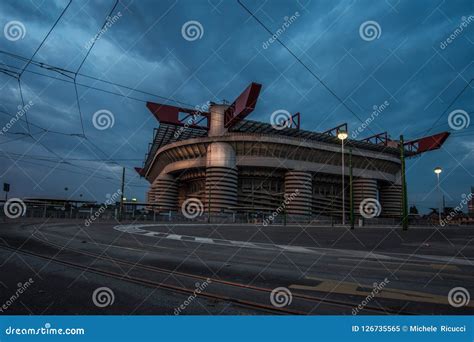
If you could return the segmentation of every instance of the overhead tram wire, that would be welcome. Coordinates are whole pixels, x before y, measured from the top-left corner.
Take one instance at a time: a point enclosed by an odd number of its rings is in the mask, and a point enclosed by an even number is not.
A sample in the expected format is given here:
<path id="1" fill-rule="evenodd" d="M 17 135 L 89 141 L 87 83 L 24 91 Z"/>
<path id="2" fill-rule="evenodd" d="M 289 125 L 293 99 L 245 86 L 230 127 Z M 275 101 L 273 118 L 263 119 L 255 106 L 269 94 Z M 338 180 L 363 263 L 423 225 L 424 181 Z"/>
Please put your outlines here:
<path id="1" fill-rule="evenodd" d="M 362 123 L 365 123 L 334 91 L 315 73 L 290 49 L 277 37 L 276 39 L 280 44 L 282 46 L 304 67 L 326 90 L 331 94 L 356 118 Z M 240 6 L 244 8 L 272 37 L 274 34 L 262 21 L 241 2 L 241 0 L 237 0 Z M 368 127 L 366 128 L 375 135 L 376 133 Z"/>
<path id="2" fill-rule="evenodd" d="M 448 105 L 446 108 L 435 121 L 431 127 L 425 132 L 425 135 L 429 133 L 436 125 L 441 119 L 448 111 L 451 107 L 461 96 L 470 86 L 471 84 L 474 80 L 474 78 L 472 78 L 466 85 L 453 99 Z"/>
<path id="3" fill-rule="evenodd" d="M 22 86 L 21 85 L 21 78 L 23 74 L 47 39 L 56 26 L 67 10 L 72 2 L 72 0 L 70 0 L 67 6 L 63 10 L 60 15 L 55 22 L 41 42 L 30 59 L 29 59 L 17 78 L 22 105 L 23 109 L 25 106 Z M 31 133 L 26 112 L 25 114 L 25 119 L 27 123 L 28 132 L 31 138 L 35 143 L 39 144 L 49 152 L 55 155 L 61 159 L 61 156 L 41 142 L 41 141 L 36 139 Z"/>
<path id="4" fill-rule="evenodd" d="M 77 76 L 81 69 L 83 65 L 93 48 L 98 38 L 96 35 L 90 47 L 87 51 L 78 68 L 74 74 L 74 77 L 73 77 L 75 93 L 80 119 L 83 134 L 86 139 L 87 139 L 85 132 L 83 121 L 83 117 L 80 104 L 80 100 L 77 87 Z M 113 7 L 112 8 L 109 13 L 106 17 L 102 26 L 101 29 L 102 30 L 104 29 L 107 23 L 108 19 L 116 8 L 118 4 L 119 0 L 116 0 Z"/>
<path id="5" fill-rule="evenodd" d="M 71 4 L 73 0 L 70 0 L 66 7 L 63 10 L 60 15 L 55 22 L 41 42 L 40 44 L 35 51 L 32 56 L 23 67 L 17 78 L 20 91 L 20 94 L 23 108 L 25 106 L 22 89 L 21 84 L 21 78 L 24 72 L 27 68 L 40 49 L 43 45 L 46 40 L 54 29 L 60 20 Z M 27 116 L 27 113 L 25 113 L 25 119 L 27 124 L 28 132 L 31 133 Z"/>
<path id="6" fill-rule="evenodd" d="M 151 96 L 182 105 L 191 107 L 195 106 L 185 102 L 160 95 L 139 89 L 115 82 L 80 73 L 76 75 L 89 79 L 114 86 L 146 95 Z M 61 74 L 69 78 L 73 78 L 69 74 L 74 75 L 74 71 L 62 68 L 45 63 L 32 60 L 31 64 L 41 68 Z M 119 93 L 115 93 L 107 90 L 91 86 L 81 83 L 77 83 L 77 85 L 95 90 L 101 91 L 120 96 L 142 102 L 146 103 L 148 101 L 127 96 Z M 0 53 L 19 60 L 27 60 L 26 57 L 3 50 L 0 50 Z M 70 83 L 74 83 L 73 81 L 69 81 L 62 78 L 55 77 L 36 72 L 25 70 L 25 72 L 29 72 L 38 75 Z M 15 69 L 22 69 L 17 67 L 3 63 L 0 64 Z"/>

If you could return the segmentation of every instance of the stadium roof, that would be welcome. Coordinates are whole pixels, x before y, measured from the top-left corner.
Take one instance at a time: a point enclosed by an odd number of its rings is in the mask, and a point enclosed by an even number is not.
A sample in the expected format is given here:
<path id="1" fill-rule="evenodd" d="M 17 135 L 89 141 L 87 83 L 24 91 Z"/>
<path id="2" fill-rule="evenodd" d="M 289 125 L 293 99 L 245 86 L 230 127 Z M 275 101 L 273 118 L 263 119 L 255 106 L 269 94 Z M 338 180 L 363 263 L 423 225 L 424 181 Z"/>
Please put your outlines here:
<path id="1" fill-rule="evenodd" d="M 282 128 L 276 128 L 271 125 L 272 124 L 249 120 L 242 120 L 229 129 L 230 132 L 250 133 L 276 135 L 334 144 L 339 146 L 341 143 L 339 139 L 333 135 L 286 127 Z M 187 127 L 165 123 L 160 123 L 152 142 L 148 152 L 145 157 L 143 168 L 143 172 L 146 172 L 156 153 L 161 147 L 178 141 L 207 136 L 207 130 L 203 129 Z M 348 139 L 346 145 L 351 147 L 394 154 L 400 154 L 399 148 L 390 147 L 380 144 L 376 144 L 363 141 L 352 140 Z M 407 155 L 413 154 L 407 151 Z"/>

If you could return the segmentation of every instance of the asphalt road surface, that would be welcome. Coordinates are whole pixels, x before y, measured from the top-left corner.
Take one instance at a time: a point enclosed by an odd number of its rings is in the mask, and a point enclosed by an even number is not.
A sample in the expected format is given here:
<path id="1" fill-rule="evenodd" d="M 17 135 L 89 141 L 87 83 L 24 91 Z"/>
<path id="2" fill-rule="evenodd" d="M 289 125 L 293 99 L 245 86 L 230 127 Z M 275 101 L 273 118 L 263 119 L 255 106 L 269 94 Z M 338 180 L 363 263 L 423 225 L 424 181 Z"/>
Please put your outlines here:
<path id="1" fill-rule="evenodd" d="M 474 308 L 474 228 L 415 228 L 405 231 L 395 228 L 358 228 L 354 230 L 330 227 L 234 225 L 186 225 L 182 224 L 98 223 L 86 226 L 83 221 L 11 221 L 0 224 L 0 314 L 139 314 L 172 315 L 342 314 L 474 314 Z"/>

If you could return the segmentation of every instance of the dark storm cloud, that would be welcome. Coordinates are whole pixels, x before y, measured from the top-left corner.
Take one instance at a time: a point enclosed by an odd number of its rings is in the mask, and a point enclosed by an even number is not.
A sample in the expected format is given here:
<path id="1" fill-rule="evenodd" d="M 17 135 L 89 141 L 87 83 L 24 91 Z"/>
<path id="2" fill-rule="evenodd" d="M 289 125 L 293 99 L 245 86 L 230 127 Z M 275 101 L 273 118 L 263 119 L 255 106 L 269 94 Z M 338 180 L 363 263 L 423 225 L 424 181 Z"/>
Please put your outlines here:
<path id="1" fill-rule="evenodd" d="M 442 2 L 426 1 L 300 1 L 244 2 L 275 34 L 296 11 L 299 15 L 278 37 L 313 71 L 364 121 L 370 116 L 374 106 L 388 101 L 389 105 L 358 138 L 387 130 L 394 139 L 403 133 L 408 139 L 422 136 L 448 104 L 474 75 L 473 59 L 474 21 L 444 49 L 439 46 L 462 23 L 462 17 L 474 15 L 473 1 Z M 354 130 L 362 124 L 276 41 L 265 46 L 271 36 L 235 1 L 123 1 L 116 7 L 121 17 L 98 39 L 81 72 L 196 105 L 208 101 L 233 100 L 248 83 L 255 81 L 264 84 L 256 111 L 249 118 L 268 121 L 272 112 L 279 109 L 302 113 L 303 129 L 322 131 L 345 121 Z M 85 133 L 112 159 L 143 158 L 156 123 L 145 107 L 144 103 L 79 87 Z M 443 149 L 408 162 L 410 201 L 434 207 L 432 168 L 438 164 L 446 168 L 442 186 L 453 205 L 468 190 L 473 177 L 472 148 L 472 135 L 465 135 L 472 126 L 461 134 L 453 135 Z M 75 71 L 87 51 L 85 45 L 98 33 L 105 16 L 113 5 L 114 1 L 91 1 L 86 3 L 74 2 L 39 52 L 35 59 Z M 67 133 L 82 133 L 73 84 L 38 77 L 27 72 L 24 77 L 26 99 L 37 102 L 27 117 L 36 124 Z M 72 180 L 65 171 L 47 169 L 25 163 L 16 165 L 10 160 L 2 158 L 1 177 L 16 185 L 17 195 L 32 195 L 41 192 L 30 178 L 42 180 L 43 194 L 62 195 L 62 184 L 79 188 L 91 198 L 103 200 L 104 194 L 114 192 L 115 183 L 79 175 Z M 1 49 L 30 57 L 68 1 L 51 2 L 25 1 L 3 1 L 0 5 L 1 26 L 12 20 L 19 20 L 27 27 L 25 39 L 14 42 L 1 38 Z M 71 158 L 104 158 L 103 153 L 76 137 L 47 134 L 43 142 L 59 154 Z M 14 113 L 19 103 L 16 81 L 3 74 L 0 78 L 2 95 L 1 109 Z M 101 131 L 92 126 L 92 114 L 101 109 L 109 110 L 115 117 L 114 127 Z M 182 25 L 189 20 L 197 20 L 204 28 L 202 39 L 189 42 L 181 36 Z M 380 38 L 366 42 L 359 35 L 359 26 L 370 19 L 381 26 Z M 101 175 L 109 173 L 116 179 L 121 172 L 118 166 L 87 162 L 73 162 L 81 167 L 98 168 Z M 161 100 L 78 77 L 78 81 L 145 100 Z M 31 140 L 0 145 L 1 151 L 23 153 L 31 147 Z M 452 107 L 474 112 L 472 87 Z M 446 114 L 431 133 L 449 129 Z M 42 147 L 36 146 L 27 153 L 55 157 Z M 130 187 L 128 191 L 143 199 L 144 187 Z M 21 66 L 17 61 L 0 55 L 0 62 Z M 139 165 L 140 161 L 123 161 L 128 168 Z M 31 66 L 29 70 L 60 76 Z M 133 185 L 145 186 L 146 182 L 133 179 Z M 85 172 L 64 163 L 63 168 Z M 9 119 L 0 115 L 1 125 Z M 1 142 L 16 136 L 5 136 Z"/>

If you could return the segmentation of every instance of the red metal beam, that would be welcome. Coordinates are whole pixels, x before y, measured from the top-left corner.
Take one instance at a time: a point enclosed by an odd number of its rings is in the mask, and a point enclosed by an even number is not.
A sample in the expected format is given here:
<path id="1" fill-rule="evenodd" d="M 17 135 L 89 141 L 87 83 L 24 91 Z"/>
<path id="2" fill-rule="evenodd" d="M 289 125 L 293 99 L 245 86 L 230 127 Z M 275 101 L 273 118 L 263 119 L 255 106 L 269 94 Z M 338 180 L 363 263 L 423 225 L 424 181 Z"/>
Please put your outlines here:
<path id="1" fill-rule="evenodd" d="M 425 137 L 410 141 L 406 142 L 404 145 L 407 150 L 415 154 L 419 154 L 430 151 L 438 149 L 442 146 L 451 133 L 447 132 L 443 132 L 431 136 Z"/>
<path id="2" fill-rule="evenodd" d="M 347 123 L 343 123 L 343 124 L 337 126 L 322 133 L 323 134 L 327 134 L 332 135 L 337 137 L 338 134 L 341 130 L 341 128 L 345 128 L 343 130 L 346 132 L 348 132 L 348 128 Z"/>
<path id="3" fill-rule="evenodd" d="M 224 126 L 227 128 L 231 127 L 251 113 L 255 108 L 256 104 L 262 85 L 257 83 L 252 82 L 239 96 L 229 107 L 225 112 L 225 117 Z"/>
<path id="4" fill-rule="evenodd" d="M 387 146 L 388 138 L 388 134 L 387 132 L 383 132 L 369 137 L 361 140 L 367 142 L 377 144 L 381 143 L 382 144 L 385 146 Z"/>
<path id="5" fill-rule="evenodd" d="M 180 126 L 184 126 L 194 128 L 208 129 L 209 119 L 206 126 L 201 126 L 197 124 L 201 122 L 206 118 L 209 118 L 210 113 L 205 112 L 195 109 L 191 109 L 173 106 L 150 102 L 147 102 L 146 106 L 160 123 L 165 123 Z M 180 119 L 179 116 L 180 113 L 184 113 L 188 114 L 184 119 Z"/>
<path id="6" fill-rule="evenodd" d="M 134 168 L 136 172 L 141 176 L 139 177 L 143 177 L 145 176 L 144 169 L 139 167 L 136 167 Z"/>

